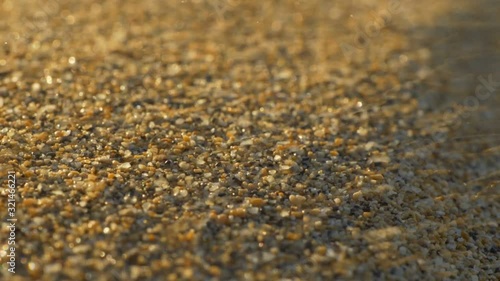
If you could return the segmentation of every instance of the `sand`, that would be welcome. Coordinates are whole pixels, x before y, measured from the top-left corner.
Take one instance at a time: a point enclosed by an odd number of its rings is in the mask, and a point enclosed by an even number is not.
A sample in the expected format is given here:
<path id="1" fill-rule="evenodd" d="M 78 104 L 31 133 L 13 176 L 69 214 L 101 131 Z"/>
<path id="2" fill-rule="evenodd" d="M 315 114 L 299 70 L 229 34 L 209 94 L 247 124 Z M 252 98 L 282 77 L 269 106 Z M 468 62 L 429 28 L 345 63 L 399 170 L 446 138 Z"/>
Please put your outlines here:
<path id="1" fill-rule="evenodd" d="M 8 1 L 0 2 L 0 218 L 0 280 L 499 280 L 498 237 L 500 169 L 498 74 L 498 1 L 432 1 L 260 1 L 190 0 L 182 1 Z M 8 263 L 15 252 L 15 269 Z M 9 211 L 9 198 L 16 208 Z"/>

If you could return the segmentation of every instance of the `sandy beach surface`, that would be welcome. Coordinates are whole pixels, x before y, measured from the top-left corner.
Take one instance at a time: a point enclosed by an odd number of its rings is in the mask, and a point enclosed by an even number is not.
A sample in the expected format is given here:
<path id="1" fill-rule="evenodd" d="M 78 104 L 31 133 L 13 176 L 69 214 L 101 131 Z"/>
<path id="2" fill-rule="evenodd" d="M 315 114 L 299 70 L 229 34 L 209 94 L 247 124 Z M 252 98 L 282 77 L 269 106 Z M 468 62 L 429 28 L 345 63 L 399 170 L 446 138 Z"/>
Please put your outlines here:
<path id="1" fill-rule="evenodd" d="M 313 0 L 248 1 L 238 0 L 128 1 L 2 0 L 0 8 L 0 280 L 472 280 L 499 280 L 500 106 L 499 1 Z"/>

